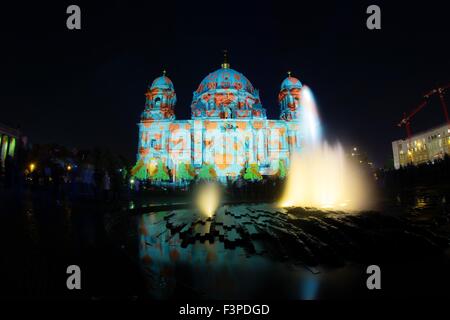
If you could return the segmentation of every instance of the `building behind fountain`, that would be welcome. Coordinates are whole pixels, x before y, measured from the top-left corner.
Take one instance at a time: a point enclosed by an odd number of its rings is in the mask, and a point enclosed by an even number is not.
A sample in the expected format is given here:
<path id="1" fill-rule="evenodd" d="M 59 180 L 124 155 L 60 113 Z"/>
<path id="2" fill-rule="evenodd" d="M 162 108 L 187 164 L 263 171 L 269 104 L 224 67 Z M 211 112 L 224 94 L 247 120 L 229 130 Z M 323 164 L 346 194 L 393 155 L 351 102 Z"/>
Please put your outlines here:
<path id="1" fill-rule="evenodd" d="M 301 138 L 298 117 L 301 110 L 300 100 L 302 85 L 298 79 L 290 75 L 282 82 L 278 97 L 280 110 L 280 120 L 267 119 L 265 110 L 260 99 L 259 93 L 243 74 L 231 69 L 226 59 L 221 68 L 211 73 L 203 79 L 193 95 L 191 106 L 191 120 L 175 120 L 176 93 L 172 81 L 164 74 L 154 80 L 147 90 L 145 106 L 139 124 L 138 163 L 147 167 L 155 167 L 162 163 L 169 170 L 171 181 L 176 181 L 179 168 L 187 165 L 198 172 L 203 165 L 213 165 L 219 180 L 236 179 L 252 163 L 262 175 L 273 175 L 278 173 L 281 166 L 288 167 L 291 153 L 300 149 Z"/>
<path id="2" fill-rule="evenodd" d="M 394 161 L 394 167 L 397 169 L 411 164 L 416 165 L 427 162 L 431 163 L 437 160 L 443 159 L 446 154 L 450 155 L 450 124 L 446 124 L 414 135 L 409 138 L 397 140 L 392 142 L 393 155 Z"/>

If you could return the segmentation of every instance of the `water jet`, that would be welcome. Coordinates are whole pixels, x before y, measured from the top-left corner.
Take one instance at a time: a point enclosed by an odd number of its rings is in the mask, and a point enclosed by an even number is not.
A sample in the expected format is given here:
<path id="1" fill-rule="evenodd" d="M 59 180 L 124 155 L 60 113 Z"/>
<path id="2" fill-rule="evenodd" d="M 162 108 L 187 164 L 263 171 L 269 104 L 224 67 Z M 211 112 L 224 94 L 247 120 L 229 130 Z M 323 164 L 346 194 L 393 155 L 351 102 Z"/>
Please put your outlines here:
<path id="1" fill-rule="evenodd" d="M 324 209 L 357 210 L 367 209 L 369 205 L 370 187 L 360 169 L 347 158 L 340 144 L 331 145 L 323 139 L 320 119 L 317 106 L 312 91 L 304 85 L 301 95 L 301 113 L 297 120 L 301 123 L 302 147 L 300 151 L 292 154 L 290 159 L 291 165 L 287 175 L 285 190 L 278 204 L 282 207 L 298 206 L 303 207 L 314 207 Z"/>

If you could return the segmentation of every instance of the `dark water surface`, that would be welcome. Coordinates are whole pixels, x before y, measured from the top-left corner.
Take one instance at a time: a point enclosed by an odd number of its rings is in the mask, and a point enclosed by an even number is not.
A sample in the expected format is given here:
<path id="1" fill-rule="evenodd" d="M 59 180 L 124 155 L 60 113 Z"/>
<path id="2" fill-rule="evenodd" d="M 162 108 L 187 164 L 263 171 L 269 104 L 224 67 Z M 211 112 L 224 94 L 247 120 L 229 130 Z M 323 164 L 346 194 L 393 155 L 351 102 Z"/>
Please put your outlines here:
<path id="1" fill-rule="evenodd" d="M 2 198 L 0 231 L 1 245 L 0 268 L 5 277 L 0 290 L 1 297 L 97 298 L 114 297 L 133 299 L 137 297 L 152 298 L 234 299 L 263 298 L 279 299 L 392 298 L 440 296 L 447 297 L 450 284 L 449 250 L 440 240 L 449 241 L 448 189 L 443 188 L 419 188 L 405 192 L 390 193 L 380 200 L 382 215 L 371 213 L 361 218 L 346 214 L 329 216 L 322 212 L 292 211 L 289 217 L 270 211 L 264 214 L 261 205 L 243 205 L 257 210 L 253 212 L 231 206 L 232 215 L 223 213 L 223 221 L 205 221 L 194 211 L 177 206 L 175 214 L 172 209 L 163 210 L 157 199 L 115 203 L 99 203 L 86 200 L 75 203 L 55 203 L 45 192 L 28 194 L 22 201 L 8 196 Z M 66 267 L 71 264 L 80 265 L 83 273 L 82 292 L 69 292 L 66 287 Z M 371 264 L 380 265 L 382 273 L 382 291 L 371 291 L 366 288 L 366 267 Z M 182 230 L 193 218 L 194 224 Z M 242 217 L 238 215 L 240 211 L 248 213 Z M 251 227 L 260 224 L 257 231 Z M 308 256 L 307 247 L 313 253 Z M 295 239 L 296 233 L 303 234 Z"/>
<path id="2" fill-rule="evenodd" d="M 284 246 L 276 247 L 267 239 L 254 240 L 251 250 L 244 242 L 227 241 L 226 233 L 233 233 L 233 228 L 225 231 L 225 240 L 219 236 L 202 236 L 205 225 L 198 223 L 191 228 L 192 236 L 188 242 L 179 230 L 185 226 L 186 218 L 196 214 L 189 210 L 151 212 L 133 217 L 127 217 L 127 230 L 136 230 L 136 234 L 128 233 L 127 248 L 138 246 L 137 256 L 144 275 L 149 296 L 158 299 L 187 297 L 202 299 L 238 299 L 267 298 L 274 299 L 393 298 L 439 296 L 448 297 L 447 290 L 450 284 L 450 252 L 445 244 L 438 248 L 425 246 L 414 237 L 405 239 L 402 235 L 416 229 L 437 234 L 447 245 L 449 241 L 448 207 L 442 195 L 432 190 L 419 189 L 412 193 L 397 194 L 383 201 L 383 216 L 401 216 L 401 225 L 392 227 L 390 220 L 381 219 L 376 215 L 361 222 L 361 232 L 373 232 L 372 224 L 382 224 L 376 227 L 384 241 L 370 244 L 372 237 L 347 246 L 349 250 L 359 247 L 356 254 L 350 257 L 343 255 L 338 263 L 320 263 L 313 266 L 303 261 L 301 252 L 294 260 L 288 255 L 278 255 L 276 251 Z M 371 291 L 366 288 L 366 267 L 372 264 L 380 265 L 382 272 L 382 291 Z M 181 221 L 179 228 L 167 228 L 171 220 Z M 319 217 L 326 214 L 318 212 Z M 424 243 L 431 240 L 426 238 Z"/>

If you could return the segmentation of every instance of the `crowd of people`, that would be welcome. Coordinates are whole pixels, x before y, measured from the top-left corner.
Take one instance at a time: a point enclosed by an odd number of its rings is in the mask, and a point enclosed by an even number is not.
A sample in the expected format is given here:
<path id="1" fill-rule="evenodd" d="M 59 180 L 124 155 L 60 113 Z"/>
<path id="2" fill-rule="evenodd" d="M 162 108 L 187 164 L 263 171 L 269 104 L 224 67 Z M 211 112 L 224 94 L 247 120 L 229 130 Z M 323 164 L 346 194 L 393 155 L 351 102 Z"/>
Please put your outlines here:
<path id="1" fill-rule="evenodd" d="M 36 168 L 27 175 L 27 183 L 31 186 L 31 190 L 36 190 L 44 188 L 51 189 L 53 197 L 58 201 L 66 200 L 68 199 L 73 200 L 82 198 L 87 199 L 94 199 L 108 201 L 120 198 L 127 185 L 126 180 L 120 169 L 115 168 L 109 170 L 101 168 L 97 168 L 91 164 L 86 163 L 78 166 L 76 165 L 64 167 L 54 163 L 43 164 L 42 168 Z"/>
<path id="2" fill-rule="evenodd" d="M 67 201 L 74 201 L 86 199 L 90 200 L 109 201 L 117 200 L 124 196 L 128 189 L 128 172 L 126 164 L 117 162 L 112 164 L 104 161 L 107 165 L 102 165 L 102 161 L 87 152 L 68 156 L 60 157 L 53 151 L 46 148 L 44 153 L 31 150 L 23 154 L 17 154 L 14 158 L 8 155 L 5 159 L 4 165 L 1 169 L 0 189 L 3 197 L 8 197 L 17 202 L 23 200 L 27 194 L 38 194 L 42 197 L 50 198 L 58 204 Z"/>
<path id="3" fill-rule="evenodd" d="M 139 197 L 143 194 L 150 198 L 163 194 L 168 197 L 191 193 L 202 180 L 196 179 L 182 184 L 169 182 L 163 183 L 155 183 L 151 181 L 141 181 L 130 176 L 129 165 L 110 154 L 98 151 L 72 152 L 54 148 L 45 148 L 41 147 L 28 150 L 19 150 L 13 159 L 10 155 L 6 156 L 0 177 L 0 188 L 2 192 L 2 197 L 9 197 L 11 201 L 18 201 L 27 192 L 38 192 L 52 198 L 59 204 L 65 201 L 76 201 L 86 199 L 109 202 L 121 199 L 129 199 L 132 193 Z M 450 157 L 446 155 L 444 159 L 418 165 L 403 167 L 397 170 L 393 169 L 381 169 L 376 172 L 378 183 L 387 188 L 404 188 L 448 183 L 450 176 Z M 227 180 L 225 184 L 225 197 L 231 201 L 270 201 L 278 198 L 283 188 L 284 179 L 264 176 L 262 180 L 253 182 L 241 178 Z"/>
<path id="4" fill-rule="evenodd" d="M 446 155 L 443 159 L 436 160 L 432 163 L 425 163 L 417 165 L 411 165 L 399 168 L 400 169 L 382 169 L 377 172 L 377 176 L 382 182 L 384 187 L 397 189 L 421 186 L 443 185 L 448 183 L 450 180 L 450 156 Z"/>

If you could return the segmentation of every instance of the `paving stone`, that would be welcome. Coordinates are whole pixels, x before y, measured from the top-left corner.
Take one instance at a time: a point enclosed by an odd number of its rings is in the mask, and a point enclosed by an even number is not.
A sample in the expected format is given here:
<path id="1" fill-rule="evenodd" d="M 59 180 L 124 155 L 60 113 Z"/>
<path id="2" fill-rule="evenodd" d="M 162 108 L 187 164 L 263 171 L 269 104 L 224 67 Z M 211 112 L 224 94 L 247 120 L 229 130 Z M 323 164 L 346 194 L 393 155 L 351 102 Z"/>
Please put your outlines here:
<path id="1" fill-rule="evenodd" d="M 308 266 L 313 273 L 317 270 L 312 267 L 320 263 L 333 264 L 344 264 L 344 258 L 350 259 L 365 258 L 368 252 L 375 254 L 384 250 L 402 254 L 413 254 L 414 250 L 436 252 L 449 246 L 449 239 L 405 220 L 372 212 L 357 214 L 348 214 L 340 212 L 329 212 L 305 208 L 277 208 L 266 204 L 221 206 L 212 218 L 206 218 L 195 210 L 183 209 L 150 213 L 142 218 L 144 243 L 154 246 L 157 241 L 168 242 L 171 247 L 179 245 L 183 248 L 198 242 L 196 249 L 208 245 L 221 246 L 226 250 L 240 250 L 247 254 L 268 255 L 284 260 L 288 259 L 296 264 Z M 390 238 L 395 240 L 391 245 Z"/>

